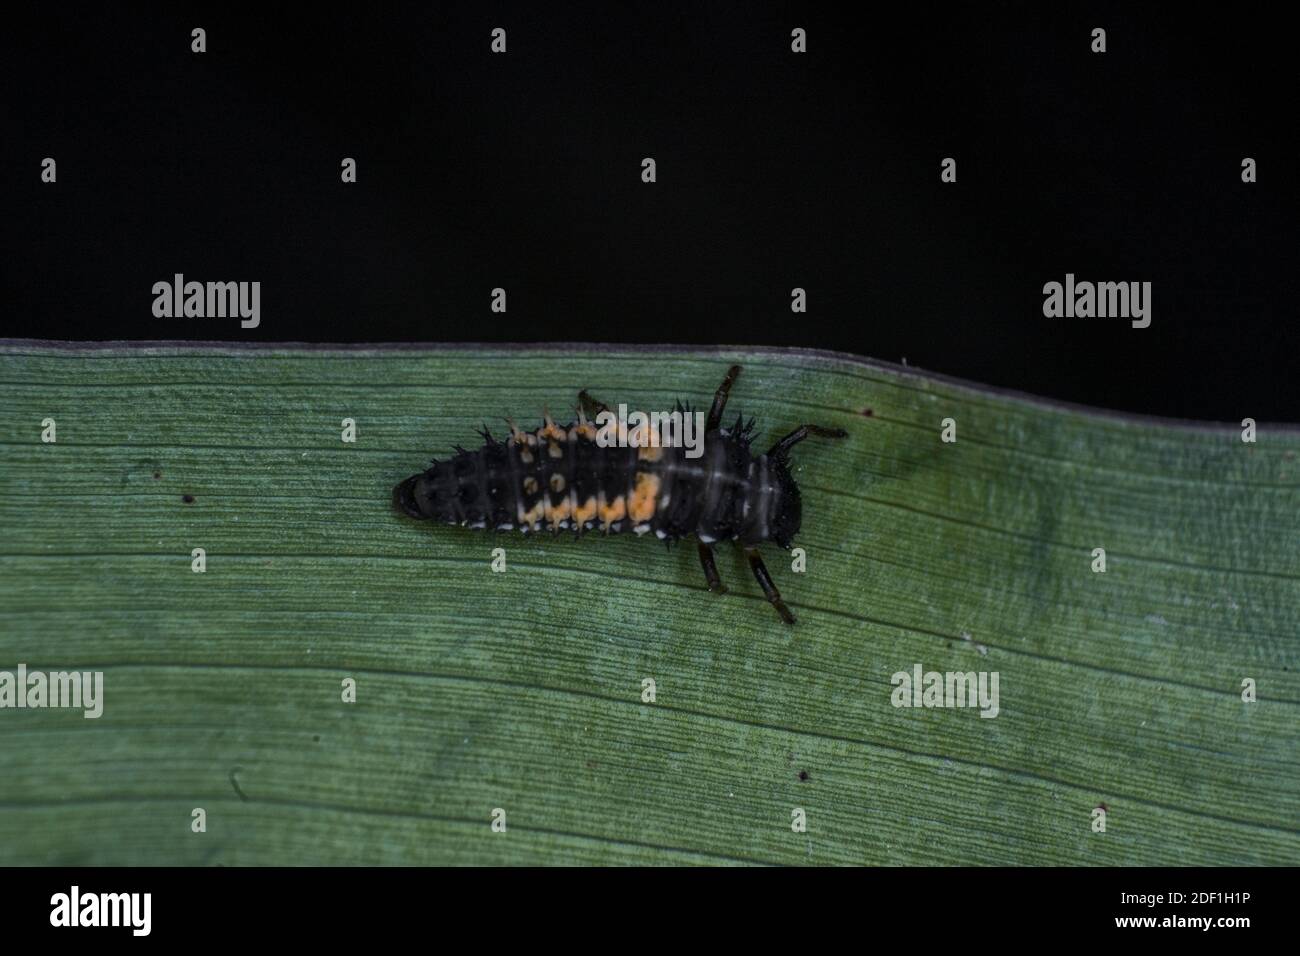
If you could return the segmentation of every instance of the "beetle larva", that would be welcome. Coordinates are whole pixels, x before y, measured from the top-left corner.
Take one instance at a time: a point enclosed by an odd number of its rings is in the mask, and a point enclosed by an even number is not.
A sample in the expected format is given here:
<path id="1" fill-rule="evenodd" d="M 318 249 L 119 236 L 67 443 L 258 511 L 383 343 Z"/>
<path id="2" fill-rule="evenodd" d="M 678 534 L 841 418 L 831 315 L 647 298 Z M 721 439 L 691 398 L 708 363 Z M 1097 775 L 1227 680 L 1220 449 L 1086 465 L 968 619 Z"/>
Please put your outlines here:
<path id="1" fill-rule="evenodd" d="M 483 429 L 484 445 L 472 450 L 457 448 L 454 455 L 399 483 L 393 490 L 394 505 L 408 516 L 476 529 L 534 532 L 540 529 L 650 534 L 667 543 L 694 535 L 709 591 L 723 593 L 712 546 L 728 539 L 742 547 L 764 594 L 787 624 L 795 623 L 759 555 L 758 546 L 768 541 L 789 550 L 802 521 L 801 497 L 789 469 L 789 450 L 810 435 L 837 438 L 848 436 L 842 429 L 803 424 L 778 441 L 764 454 L 752 454 L 753 421 L 723 428 L 720 421 L 740 366 L 732 366 L 717 390 L 703 430 L 702 456 L 692 459 L 680 444 L 660 443 L 650 431 L 631 443 L 605 441 L 585 412 L 595 410 L 598 420 L 612 412 L 584 392 L 580 393 L 579 420 L 560 427 L 548 416 L 534 433 L 513 428 L 510 439 L 500 442 Z"/>

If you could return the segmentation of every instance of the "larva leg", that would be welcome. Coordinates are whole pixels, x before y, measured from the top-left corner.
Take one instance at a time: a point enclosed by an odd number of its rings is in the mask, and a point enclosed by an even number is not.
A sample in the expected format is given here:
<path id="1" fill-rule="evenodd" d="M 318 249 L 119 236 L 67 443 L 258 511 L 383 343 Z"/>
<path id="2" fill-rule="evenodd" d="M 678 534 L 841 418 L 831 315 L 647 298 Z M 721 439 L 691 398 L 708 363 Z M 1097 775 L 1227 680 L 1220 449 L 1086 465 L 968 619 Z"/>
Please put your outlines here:
<path id="1" fill-rule="evenodd" d="M 714 552 L 711 546 L 703 542 L 698 542 L 698 548 L 699 558 L 705 574 L 708 590 L 713 593 L 721 595 L 727 591 L 726 587 L 721 581 L 716 565 Z"/>
<path id="2" fill-rule="evenodd" d="M 796 620 L 782 599 L 757 549 L 746 548 L 745 552 L 755 576 L 767 599 L 774 607 L 784 622 L 788 625 L 793 625 Z"/>
<path id="3" fill-rule="evenodd" d="M 812 424 L 806 424 L 801 426 L 775 443 L 767 453 L 768 457 L 784 457 L 792 447 L 811 435 L 830 438 L 847 438 L 847 433 L 844 429 L 824 427 Z"/>
<path id="4" fill-rule="evenodd" d="M 740 365 L 732 365 L 728 370 L 721 384 L 717 390 L 707 419 L 705 429 L 707 433 L 719 427 L 732 385 L 742 370 Z"/>

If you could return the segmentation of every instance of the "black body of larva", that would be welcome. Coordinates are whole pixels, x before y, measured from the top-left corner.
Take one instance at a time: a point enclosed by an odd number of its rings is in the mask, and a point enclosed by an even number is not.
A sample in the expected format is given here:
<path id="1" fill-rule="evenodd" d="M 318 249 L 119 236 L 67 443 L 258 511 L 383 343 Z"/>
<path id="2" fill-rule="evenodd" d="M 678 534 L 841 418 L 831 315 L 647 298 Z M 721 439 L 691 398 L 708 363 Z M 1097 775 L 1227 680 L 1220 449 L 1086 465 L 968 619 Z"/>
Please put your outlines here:
<path id="1" fill-rule="evenodd" d="M 482 448 L 462 451 L 399 484 L 394 490 L 394 503 L 408 516 L 478 529 L 631 532 L 671 541 L 694 535 L 706 543 L 731 539 L 749 547 L 770 541 L 788 549 L 801 524 L 801 498 L 783 457 L 753 456 L 747 428 L 738 427 L 705 432 L 702 457 L 688 458 L 684 447 L 644 448 L 600 447 L 591 425 L 548 426 L 503 442 L 488 436 Z"/>
<path id="2" fill-rule="evenodd" d="M 763 454 L 753 455 L 750 442 L 753 426 L 738 419 L 731 429 L 719 426 L 729 391 L 741 368 L 733 365 L 716 393 L 703 431 L 702 456 L 689 458 L 685 447 L 661 447 L 644 432 L 628 447 L 597 440 L 598 430 L 583 416 L 579 422 L 559 427 L 548 418 L 534 433 L 513 429 L 509 441 L 498 441 L 483 429 L 484 444 L 476 450 L 457 448 L 454 456 L 400 482 L 393 490 L 393 505 L 408 516 L 478 529 L 536 531 L 541 529 L 651 534 L 667 543 L 693 535 L 698 538 L 699 556 L 710 591 L 723 592 L 711 544 L 728 539 L 742 545 L 764 594 L 788 624 L 794 623 L 756 548 L 769 541 L 789 550 L 801 523 L 801 499 L 788 467 L 789 449 L 810 435 L 847 437 L 843 430 L 805 424 L 784 437 Z M 583 391 L 579 400 L 607 412 Z"/>

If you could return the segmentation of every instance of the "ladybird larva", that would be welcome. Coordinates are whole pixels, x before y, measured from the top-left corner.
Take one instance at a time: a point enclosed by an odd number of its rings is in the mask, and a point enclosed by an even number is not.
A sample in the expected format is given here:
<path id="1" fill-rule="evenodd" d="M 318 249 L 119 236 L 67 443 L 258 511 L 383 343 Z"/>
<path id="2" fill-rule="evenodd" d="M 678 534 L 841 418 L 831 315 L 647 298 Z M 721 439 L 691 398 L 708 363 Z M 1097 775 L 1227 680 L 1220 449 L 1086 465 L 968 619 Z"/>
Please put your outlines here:
<path id="1" fill-rule="evenodd" d="M 393 490 L 393 505 L 408 516 L 476 529 L 533 532 L 541 529 L 649 534 L 667 543 L 694 535 L 709 591 L 720 594 L 726 591 L 718 574 L 712 545 L 729 539 L 741 546 L 766 597 L 787 624 L 795 623 L 762 561 L 757 547 L 767 541 L 789 550 L 802 521 L 801 497 L 789 468 L 789 450 L 809 436 L 847 438 L 845 430 L 805 423 L 779 440 L 764 454 L 754 455 L 751 448 L 754 423 L 738 417 L 732 428 L 721 427 L 722 414 L 741 366 L 732 365 L 717 390 L 704 427 L 702 456 L 692 459 L 681 446 L 654 444 L 636 448 L 601 442 L 585 411 L 608 412 L 608 408 L 581 391 L 578 421 L 560 427 L 546 414 L 543 425 L 532 433 L 512 427 L 511 439 L 499 441 L 483 428 L 483 445 L 473 451 L 457 447 L 454 456 L 400 482 Z"/>

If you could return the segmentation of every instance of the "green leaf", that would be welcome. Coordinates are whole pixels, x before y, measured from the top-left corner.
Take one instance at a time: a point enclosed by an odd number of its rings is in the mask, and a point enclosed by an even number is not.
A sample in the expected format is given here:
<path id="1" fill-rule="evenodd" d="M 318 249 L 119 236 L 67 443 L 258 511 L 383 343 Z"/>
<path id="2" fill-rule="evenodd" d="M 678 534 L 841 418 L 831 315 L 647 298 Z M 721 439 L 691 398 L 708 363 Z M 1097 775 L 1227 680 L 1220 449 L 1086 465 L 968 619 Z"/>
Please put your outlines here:
<path id="1" fill-rule="evenodd" d="M 0 669 L 103 671 L 103 716 L 67 709 L 0 709 L 0 864 L 648 863 L 1295 864 L 1300 857 L 1300 433 L 1261 422 L 1255 444 L 1239 428 L 1133 419 L 1036 401 L 846 356 L 797 351 L 489 348 L 70 347 L 11 341 L 0 345 L 0 526 Z M 848 429 L 848 441 L 807 440 L 793 454 L 803 498 L 807 573 L 792 573 L 788 553 L 768 547 L 767 563 L 800 623 L 784 627 L 732 548 L 718 551 L 728 595 L 707 594 L 694 549 L 632 538 L 498 536 L 406 520 L 391 510 L 391 486 L 508 414 L 522 423 L 573 407 L 579 387 L 634 408 L 667 409 L 677 397 L 705 404 L 731 360 L 745 365 L 730 406 L 758 419 L 759 447 L 805 421 Z M 999 674 L 999 709 L 893 707 L 893 674 L 922 670 Z M 357 442 L 340 441 L 343 418 L 357 421 Z M 957 442 L 940 441 L 942 419 L 955 419 Z M 506 548 L 507 572 L 490 569 L 494 547 Z M 192 548 L 206 549 L 206 572 L 191 571 Z M 1094 808 L 1106 805 L 1106 833 L 1093 832 Z M 193 809 L 206 810 L 206 833 L 191 832 Z M 341 700 L 343 679 L 356 679 L 356 703 Z M 57 442 L 41 442 L 45 418 L 56 420 Z M 506 811 L 504 834 L 489 826 L 495 807 Z M 1093 549 L 1105 548 L 1106 572 L 1093 572 Z M 642 702 L 643 679 L 655 680 L 656 701 Z M 792 831 L 794 809 L 805 810 L 807 832 Z M 1256 682 L 1258 702 L 1243 702 L 1244 680 Z"/>

